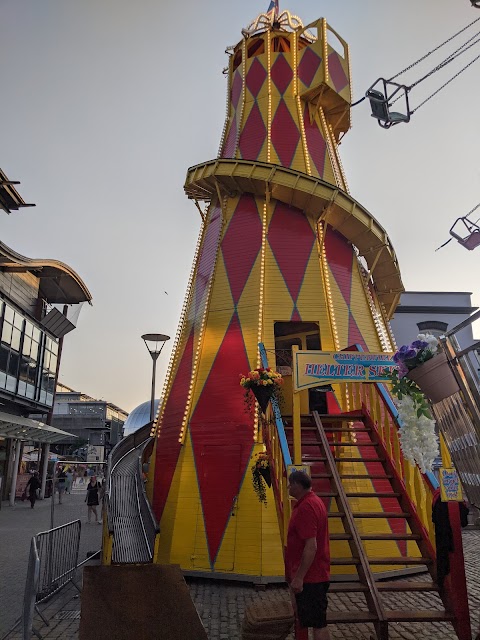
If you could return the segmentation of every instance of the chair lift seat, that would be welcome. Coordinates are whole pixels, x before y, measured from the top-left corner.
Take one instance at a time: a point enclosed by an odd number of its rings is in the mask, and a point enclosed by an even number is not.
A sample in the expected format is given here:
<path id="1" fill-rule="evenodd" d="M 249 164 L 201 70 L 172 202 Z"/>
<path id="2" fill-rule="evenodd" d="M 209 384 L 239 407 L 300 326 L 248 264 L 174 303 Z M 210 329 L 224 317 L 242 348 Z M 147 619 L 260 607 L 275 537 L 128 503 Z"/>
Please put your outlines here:
<path id="1" fill-rule="evenodd" d="M 476 247 L 480 245 L 480 230 L 476 230 L 471 233 L 471 235 L 464 239 L 459 242 L 463 245 L 463 246 L 469 250 L 472 250 L 476 248 Z"/>
<path id="2" fill-rule="evenodd" d="M 469 220 L 468 215 L 457 219 L 452 226 L 450 230 L 450 235 L 458 241 L 462 246 L 471 251 L 480 245 L 480 227 L 476 223 Z M 458 223 L 462 223 L 466 228 L 468 235 L 464 237 L 454 230 Z"/>
<path id="3" fill-rule="evenodd" d="M 367 96 L 369 99 L 372 111 L 372 117 L 376 118 L 381 126 L 387 126 L 387 128 L 395 124 L 402 122 L 408 122 L 410 118 L 406 115 L 398 112 L 390 112 L 387 100 L 382 92 L 370 88 L 367 92 Z M 383 121 L 386 125 L 381 125 Z"/>

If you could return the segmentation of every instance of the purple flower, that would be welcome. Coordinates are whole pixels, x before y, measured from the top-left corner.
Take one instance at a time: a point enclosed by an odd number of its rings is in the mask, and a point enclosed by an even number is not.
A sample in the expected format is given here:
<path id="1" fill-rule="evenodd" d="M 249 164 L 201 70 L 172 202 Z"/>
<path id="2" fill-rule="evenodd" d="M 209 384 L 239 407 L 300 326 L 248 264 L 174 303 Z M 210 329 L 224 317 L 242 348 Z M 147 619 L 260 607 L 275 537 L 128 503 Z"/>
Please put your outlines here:
<path id="1" fill-rule="evenodd" d="M 399 364 L 398 371 L 399 378 L 403 378 L 408 372 L 408 369 L 406 365 L 402 362 Z"/>
<path id="2" fill-rule="evenodd" d="M 404 360 L 408 360 L 413 358 L 417 355 L 417 351 L 414 349 L 409 349 L 405 354 L 404 356 Z"/>
<path id="3" fill-rule="evenodd" d="M 411 346 L 416 349 L 422 349 L 428 346 L 428 343 L 424 341 L 418 340 L 415 341 L 411 343 L 413 344 Z"/>

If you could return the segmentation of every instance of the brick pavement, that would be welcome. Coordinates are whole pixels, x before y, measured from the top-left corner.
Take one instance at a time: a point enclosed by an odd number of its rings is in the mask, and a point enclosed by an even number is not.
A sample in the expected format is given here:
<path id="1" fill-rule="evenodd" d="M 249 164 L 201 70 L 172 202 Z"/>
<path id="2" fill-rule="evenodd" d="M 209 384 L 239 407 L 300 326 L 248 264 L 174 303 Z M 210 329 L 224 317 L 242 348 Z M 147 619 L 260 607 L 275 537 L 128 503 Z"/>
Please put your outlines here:
<path id="1" fill-rule="evenodd" d="M 10 629 L 21 612 L 31 537 L 50 528 L 50 498 L 42 501 L 38 501 L 32 511 L 29 501 L 17 501 L 14 507 L 10 507 L 7 502 L 3 502 L 0 511 L 0 638 Z M 58 495 L 56 500 L 53 525 L 57 526 L 78 519 L 82 522 L 79 562 L 84 560 L 88 551 L 97 551 L 101 545 L 101 526 L 86 524 L 85 489 L 79 489 L 64 497 L 63 505 L 58 505 Z"/>
<path id="2" fill-rule="evenodd" d="M 245 609 L 249 603 L 287 597 L 287 590 L 281 586 L 272 586 L 262 591 L 255 591 L 252 586 L 233 582 L 228 583 L 220 581 L 215 582 L 203 579 L 189 579 L 188 581 L 193 600 L 205 626 L 210 640 L 241 640 L 241 626 Z M 49 603 L 45 612 L 52 624 L 48 630 L 37 619 L 37 625 L 45 639 L 78 640 L 79 619 L 61 619 L 55 616 L 73 615 L 80 610 L 80 598 L 73 587 L 69 587 Z M 479 560 L 480 530 L 466 530 L 464 534 L 464 543 L 470 608 L 474 633 L 478 630 L 480 609 L 480 565 Z M 390 640 L 416 640 L 420 637 L 424 640 L 455 640 L 455 635 L 450 624 L 444 623 L 425 623 L 421 624 L 390 624 Z M 369 640 L 373 627 L 367 624 L 356 625 L 334 625 L 330 627 L 333 640 Z M 365 599 L 358 594 L 338 595 L 331 595 L 329 606 L 333 609 L 349 609 L 354 601 L 361 609 Z M 405 595 L 407 605 L 408 601 L 423 609 L 433 609 L 441 607 L 439 601 L 430 594 L 410 594 Z M 390 594 L 389 608 L 401 608 L 398 594 Z M 21 636 L 17 634 L 12 636 L 12 640 L 20 640 Z M 412 577 L 421 581 L 425 576 Z M 136 637 L 133 631 L 132 640 Z M 292 634 L 288 640 L 293 640 Z"/>

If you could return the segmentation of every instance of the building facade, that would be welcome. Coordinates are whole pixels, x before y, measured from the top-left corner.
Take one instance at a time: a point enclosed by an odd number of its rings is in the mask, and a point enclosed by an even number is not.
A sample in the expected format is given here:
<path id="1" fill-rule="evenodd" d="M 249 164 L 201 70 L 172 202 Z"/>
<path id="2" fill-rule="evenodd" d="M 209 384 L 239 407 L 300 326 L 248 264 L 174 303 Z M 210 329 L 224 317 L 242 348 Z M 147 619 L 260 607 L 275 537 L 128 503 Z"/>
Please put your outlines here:
<path id="1" fill-rule="evenodd" d="M 73 435 L 67 436 L 56 444 L 56 452 L 62 454 L 71 454 L 80 447 L 85 447 L 88 454 L 97 456 L 102 459 L 91 461 L 98 462 L 104 462 L 111 448 L 123 438 L 123 428 L 128 416 L 127 412 L 115 405 L 102 399 L 98 400 L 84 393 L 78 392 L 62 384 L 58 384 L 53 411 L 52 420 L 52 426 Z M 92 447 L 97 449 L 93 453 Z"/>
<path id="2" fill-rule="evenodd" d="M 70 266 L 55 260 L 38 260 L 24 257 L 0 242 L 0 400 L 2 407 L 0 414 L 0 497 L 5 500 L 8 496 L 12 505 L 15 498 L 18 474 L 21 469 L 23 445 L 30 442 L 41 449 L 40 467 L 46 473 L 49 446 L 65 437 L 64 433 L 51 426 L 51 416 L 64 336 L 76 327 L 71 320 L 73 310 L 86 301 L 91 303 L 92 296 L 84 283 Z M 8 213 L 27 206 L 13 185 L 19 183 L 8 180 L 0 169 L 0 208 Z"/>
<path id="3" fill-rule="evenodd" d="M 391 321 L 391 326 L 398 346 L 411 343 L 419 333 L 428 333 L 439 336 L 451 330 L 472 315 L 478 308 L 472 305 L 470 292 L 431 292 L 407 291 L 402 294 L 400 302 Z M 461 348 L 467 348 L 475 342 L 472 325 L 468 325 L 456 334 Z M 480 368 L 480 361 L 478 352 L 474 351 L 470 356 L 473 366 L 477 372 Z"/>

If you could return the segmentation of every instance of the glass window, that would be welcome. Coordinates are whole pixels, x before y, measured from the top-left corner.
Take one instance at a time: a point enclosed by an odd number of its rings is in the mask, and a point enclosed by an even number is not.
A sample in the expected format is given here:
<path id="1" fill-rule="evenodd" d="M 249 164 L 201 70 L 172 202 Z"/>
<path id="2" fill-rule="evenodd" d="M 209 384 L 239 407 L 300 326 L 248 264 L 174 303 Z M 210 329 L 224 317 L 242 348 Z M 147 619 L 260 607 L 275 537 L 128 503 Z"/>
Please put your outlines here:
<path id="1" fill-rule="evenodd" d="M 16 351 L 20 351 L 21 332 L 18 328 L 14 327 L 12 331 L 11 346 L 12 349 Z"/>
<path id="2" fill-rule="evenodd" d="M 9 375 L 13 376 L 16 378 L 18 376 L 19 362 L 19 354 L 15 353 L 14 351 L 10 351 L 10 355 L 8 365 L 8 371 Z"/>
<path id="3" fill-rule="evenodd" d="M 8 348 L 1 344 L 0 349 L 0 370 L 3 371 L 7 371 L 8 362 L 9 350 Z"/>
<path id="4" fill-rule="evenodd" d="M 22 315 L 17 312 L 16 311 L 14 318 L 14 323 L 13 323 L 16 328 L 20 330 L 23 328 L 24 318 Z"/>
<path id="5" fill-rule="evenodd" d="M 7 303 L 5 306 L 5 319 L 12 324 L 13 324 L 14 316 L 14 311 Z"/>
<path id="6" fill-rule="evenodd" d="M 41 330 L 35 327 L 34 326 L 32 336 L 33 338 L 36 342 L 40 342 L 41 334 Z"/>
<path id="7" fill-rule="evenodd" d="M 38 352 L 39 346 L 37 342 L 33 341 L 32 341 L 31 345 L 31 349 L 30 354 L 31 358 L 36 361 L 38 360 Z"/>
<path id="8" fill-rule="evenodd" d="M 24 339 L 22 350 L 22 353 L 25 355 L 30 355 L 31 345 L 32 342 L 30 337 L 25 336 Z"/>
<path id="9" fill-rule="evenodd" d="M 1 341 L 9 345 L 11 343 L 12 325 L 5 321 L 4 320 L 2 331 L 2 336 Z"/>
<path id="10" fill-rule="evenodd" d="M 25 327 L 24 332 L 25 330 L 25 335 L 31 337 L 33 333 L 33 329 L 34 327 L 32 323 L 27 320 L 25 322 Z"/>

